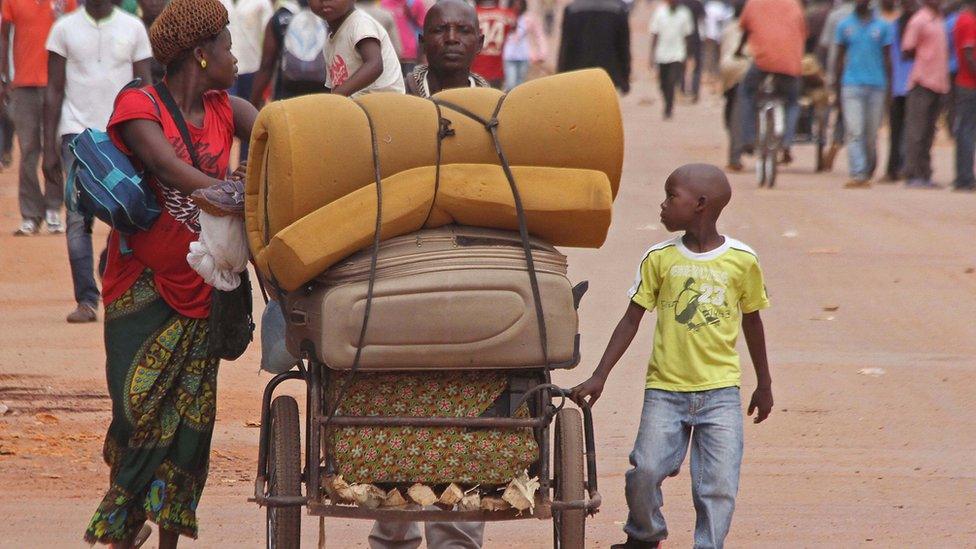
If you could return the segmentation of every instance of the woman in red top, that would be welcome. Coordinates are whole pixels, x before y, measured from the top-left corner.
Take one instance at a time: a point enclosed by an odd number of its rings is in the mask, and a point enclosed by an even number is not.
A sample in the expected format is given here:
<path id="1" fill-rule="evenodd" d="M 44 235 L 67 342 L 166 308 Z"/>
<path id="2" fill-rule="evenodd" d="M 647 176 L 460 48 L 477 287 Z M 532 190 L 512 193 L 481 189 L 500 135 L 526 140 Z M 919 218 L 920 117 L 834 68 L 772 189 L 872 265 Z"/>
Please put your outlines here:
<path id="1" fill-rule="evenodd" d="M 154 88 L 128 89 L 119 94 L 107 130 L 116 145 L 149 173 L 149 182 L 164 208 L 153 228 L 127 238 L 128 251 L 122 251 L 118 233 L 112 232 L 103 284 L 108 387 L 113 403 L 113 418 L 104 444 L 104 457 L 110 468 L 110 487 L 84 535 L 87 542 L 110 543 L 117 547 L 136 547 L 148 535 L 146 519 L 157 523 L 160 529 L 160 547 L 176 547 L 180 534 L 197 538 L 196 508 L 207 477 L 208 460 L 215 415 L 218 360 L 208 354 L 208 321 L 212 289 L 186 262 L 190 242 L 197 240 L 199 212 L 188 197 L 195 190 L 222 182 L 227 173 L 233 137 L 248 140 L 257 113 L 251 104 L 223 92 L 235 82 L 236 60 L 231 53 L 227 11 L 218 0 L 172 0 L 151 26 L 150 37 L 155 57 L 168 68 L 164 82 L 185 119 L 199 163 L 199 170 L 193 164 L 177 126 Z"/>

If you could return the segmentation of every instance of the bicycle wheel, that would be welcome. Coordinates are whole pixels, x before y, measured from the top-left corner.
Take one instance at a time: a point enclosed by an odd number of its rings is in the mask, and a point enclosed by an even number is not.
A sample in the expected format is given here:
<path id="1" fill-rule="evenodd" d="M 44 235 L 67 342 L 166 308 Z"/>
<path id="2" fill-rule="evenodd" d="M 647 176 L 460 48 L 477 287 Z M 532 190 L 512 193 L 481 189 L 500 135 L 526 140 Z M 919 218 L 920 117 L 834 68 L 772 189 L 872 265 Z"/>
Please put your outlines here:
<path id="1" fill-rule="evenodd" d="M 772 188 L 775 184 L 778 171 L 777 153 L 773 152 L 767 155 L 766 161 L 767 165 L 765 169 L 766 179 L 766 187 Z"/>
<path id="2" fill-rule="evenodd" d="M 815 171 L 818 173 L 825 171 L 824 158 L 824 152 L 827 141 L 826 136 L 826 127 L 828 123 L 829 110 L 826 114 L 822 108 L 818 108 L 815 112 L 815 124 L 814 133 L 816 146 L 815 167 Z"/>
<path id="3" fill-rule="evenodd" d="M 764 178 L 765 186 L 770 188 L 774 186 L 777 173 L 777 167 L 781 140 L 778 134 L 780 126 L 777 122 L 776 118 L 778 110 L 774 107 L 765 110 L 764 115 L 766 119 L 765 125 L 767 130 L 765 135 Z"/>
<path id="4" fill-rule="evenodd" d="M 760 187 L 764 187 L 766 180 L 766 176 L 768 149 L 767 143 L 769 138 L 769 128 L 766 112 L 770 109 L 765 105 L 761 105 L 757 117 L 757 137 L 755 149 L 757 157 L 755 166 L 757 182 Z"/>

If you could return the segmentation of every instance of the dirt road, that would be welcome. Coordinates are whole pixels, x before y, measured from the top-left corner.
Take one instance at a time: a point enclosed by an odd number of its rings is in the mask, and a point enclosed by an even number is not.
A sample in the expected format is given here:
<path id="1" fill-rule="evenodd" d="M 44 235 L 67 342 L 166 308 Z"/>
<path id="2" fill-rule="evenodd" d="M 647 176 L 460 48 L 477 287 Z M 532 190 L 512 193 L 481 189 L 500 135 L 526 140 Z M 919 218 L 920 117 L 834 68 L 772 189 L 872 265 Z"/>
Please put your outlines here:
<path id="1" fill-rule="evenodd" d="M 746 425 L 746 452 L 739 497 L 729 547 L 876 546 L 976 547 L 976 400 L 976 327 L 976 196 L 884 186 L 858 191 L 843 191 L 843 162 L 834 174 L 814 175 L 810 147 L 799 147 L 795 166 L 785 171 L 776 190 L 756 190 L 751 174 L 733 176 L 734 197 L 720 229 L 752 245 L 761 255 L 773 304 L 765 318 L 776 401 L 775 412 L 764 425 Z M 0 400 L 10 410 L 0 417 L 0 547 L 79 547 L 86 523 L 106 488 L 107 471 L 99 456 L 110 405 L 105 394 L 101 324 L 74 326 L 62 321 L 73 306 L 64 237 L 11 238 L 17 222 L 15 171 L 0 174 Z M 650 85 L 642 83 L 623 101 L 627 135 L 627 163 L 610 238 L 601 250 L 569 250 L 572 279 L 592 282 L 581 311 L 584 362 L 576 371 L 556 374 L 555 381 L 569 387 L 589 373 L 626 302 L 626 293 L 642 251 L 668 236 L 656 220 L 665 176 L 676 166 L 696 160 L 722 164 L 724 141 L 719 100 L 709 96 L 696 106 L 680 104 L 673 122 L 663 123 Z M 221 366 L 218 416 L 210 480 L 200 507 L 201 540 L 186 547 L 260 547 L 263 543 L 263 511 L 245 501 L 252 489 L 260 392 L 269 376 L 258 373 L 256 344 L 242 360 Z M 610 381 L 596 412 L 603 510 L 589 522 L 588 541 L 595 548 L 622 540 L 621 525 L 626 515 L 622 481 L 640 413 L 641 390 L 653 319 L 648 317 L 640 335 Z M 665 483 L 671 547 L 689 547 L 694 518 L 686 466 L 680 476 Z M 519 522 L 488 526 L 488 547 L 545 547 L 550 539 L 549 523 Z M 327 522 L 329 548 L 363 547 L 369 524 L 337 520 Z M 951 178 L 951 149 L 943 143 L 936 151 L 938 180 Z M 748 360 L 744 359 L 744 399 L 755 385 Z M 306 544 L 312 547 L 317 533 L 313 519 L 304 520 Z"/>

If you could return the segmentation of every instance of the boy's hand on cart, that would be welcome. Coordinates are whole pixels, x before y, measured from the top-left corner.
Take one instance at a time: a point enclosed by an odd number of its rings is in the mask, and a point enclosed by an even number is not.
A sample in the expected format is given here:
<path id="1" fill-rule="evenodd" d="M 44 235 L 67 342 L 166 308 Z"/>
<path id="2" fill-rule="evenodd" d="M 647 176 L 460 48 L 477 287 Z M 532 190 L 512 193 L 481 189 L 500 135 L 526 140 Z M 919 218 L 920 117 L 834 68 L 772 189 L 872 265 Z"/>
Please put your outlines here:
<path id="1" fill-rule="evenodd" d="M 606 379 L 598 375 L 594 375 L 575 387 L 571 391 L 570 398 L 576 403 L 581 405 L 585 402 L 588 406 L 592 407 L 600 397 L 603 391 Z"/>
<path id="2" fill-rule="evenodd" d="M 771 387 L 757 387 L 757 389 L 753 392 L 749 406 L 747 410 L 747 415 L 752 416 L 753 412 L 758 411 L 753 421 L 757 424 L 765 420 L 770 415 L 774 402 Z"/>

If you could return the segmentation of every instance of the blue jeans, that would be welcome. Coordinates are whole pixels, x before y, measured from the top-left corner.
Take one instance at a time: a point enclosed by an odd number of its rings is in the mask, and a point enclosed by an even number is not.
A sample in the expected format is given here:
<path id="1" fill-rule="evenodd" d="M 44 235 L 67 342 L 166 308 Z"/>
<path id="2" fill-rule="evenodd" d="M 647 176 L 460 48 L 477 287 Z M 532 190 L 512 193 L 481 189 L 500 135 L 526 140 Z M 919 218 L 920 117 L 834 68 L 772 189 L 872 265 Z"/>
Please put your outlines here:
<path id="1" fill-rule="evenodd" d="M 747 72 L 739 86 L 738 97 L 740 118 L 742 126 L 742 144 L 754 144 L 756 140 L 756 115 L 757 109 L 756 98 L 760 84 L 767 73 L 753 65 Z M 782 143 L 782 148 L 787 149 L 791 146 L 795 133 L 799 112 L 798 100 L 800 89 L 800 78 L 788 77 L 793 79 L 785 92 L 786 122 Z"/>
<path id="2" fill-rule="evenodd" d="M 100 298 L 100 293 L 94 275 L 92 232 L 93 218 L 68 210 L 66 221 L 66 235 L 68 254 L 73 284 L 75 301 L 79 304 L 85 303 L 97 309 Z M 67 134 L 62 136 L 61 148 L 63 170 L 66 176 L 75 160 L 68 147 L 69 144 L 78 134 Z"/>
<path id="3" fill-rule="evenodd" d="M 246 74 L 239 74 L 235 83 L 230 90 L 231 94 L 249 101 L 252 92 L 255 75 L 257 73 L 248 73 Z M 249 141 L 242 140 L 240 147 L 240 161 L 247 161 L 249 150 Z"/>
<path id="4" fill-rule="evenodd" d="M 509 90 L 521 84 L 525 81 L 529 67 L 529 60 L 504 60 L 505 80 L 505 89 Z"/>
<path id="5" fill-rule="evenodd" d="M 731 523 L 738 486 L 743 447 L 743 415 L 738 387 L 729 387 L 701 392 L 674 392 L 652 389 L 646 389 L 640 425 L 630 461 L 632 468 L 626 474 L 626 497 L 630 513 L 624 530 L 628 536 L 644 541 L 659 541 L 667 538 L 668 532 L 661 510 L 663 503 L 661 485 L 666 478 L 677 474 L 691 443 L 692 494 L 696 513 L 694 548 L 722 548 Z"/>
<path id="6" fill-rule="evenodd" d="M 852 179 L 861 180 L 870 179 L 877 164 L 877 137 L 884 110 L 886 95 L 886 89 L 870 86 L 843 86 L 841 90 L 842 107 L 846 132 L 846 141 L 849 159 L 849 171 Z"/>
<path id="7" fill-rule="evenodd" d="M 956 174 L 953 187 L 963 189 L 971 189 L 976 187 L 976 176 L 974 176 L 974 155 L 976 155 L 976 89 L 959 86 L 956 90 L 955 122 L 956 126 Z"/>

